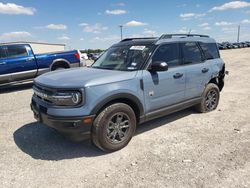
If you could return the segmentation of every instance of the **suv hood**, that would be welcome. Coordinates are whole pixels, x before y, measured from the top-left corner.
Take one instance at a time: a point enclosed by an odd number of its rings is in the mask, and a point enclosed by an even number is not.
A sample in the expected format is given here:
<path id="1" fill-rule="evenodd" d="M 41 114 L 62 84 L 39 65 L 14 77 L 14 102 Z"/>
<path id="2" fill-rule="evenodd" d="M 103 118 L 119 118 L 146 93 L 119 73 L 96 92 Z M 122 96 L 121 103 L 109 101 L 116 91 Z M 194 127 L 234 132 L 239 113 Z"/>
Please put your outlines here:
<path id="1" fill-rule="evenodd" d="M 123 81 L 127 80 L 132 79 L 136 76 L 137 71 L 128 72 L 122 71 L 107 70 L 103 69 L 89 68 L 86 67 L 82 68 L 76 68 L 65 70 L 61 70 L 53 72 L 50 72 L 40 76 L 35 79 L 35 83 L 40 84 L 38 85 L 46 86 L 54 88 L 79 88 L 91 86 L 95 85 L 99 85 L 109 83 Z"/>

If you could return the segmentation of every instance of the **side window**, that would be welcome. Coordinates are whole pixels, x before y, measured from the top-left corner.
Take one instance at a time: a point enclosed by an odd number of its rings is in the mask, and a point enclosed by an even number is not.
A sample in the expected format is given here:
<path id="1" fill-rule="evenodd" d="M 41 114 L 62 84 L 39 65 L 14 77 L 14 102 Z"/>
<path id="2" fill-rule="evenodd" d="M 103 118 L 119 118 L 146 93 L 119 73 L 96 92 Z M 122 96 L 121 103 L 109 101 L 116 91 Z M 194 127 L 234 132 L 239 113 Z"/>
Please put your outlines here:
<path id="1" fill-rule="evenodd" d="M 2 48 L 0 48 L 0 58 L 5 58 L 6 56 L 5 50 Z"/>
<path id="2" fill-rule="evenodd" d="M 28 54 L 25 46 L 8 46 L 7 49 L 8 53 L 8 57 L 19 57 L 28 56 Z"/>
<path id="3" fill-rule="evenodd" d="M 152 58 L 152 62 L 161 61 L 166 62 L 170 68 L 171 67 L 172 67 L 180 65 L 180 58 L 179 44 L 177 43 L 168 43 L 170 44 L 165 44 L 159 47 L 155 53 Z"/>
<path id="4" fill-rule="evenodd" d="M 183 58 L 184 64 L 192 64 L 201 63 L 202 61 L 202 57 L 201 52 L 199 48 L 195 42 L 185 42 L 187 43 L 182 43 L 181 46 L 182 46 Z"/>
<path id="5" fill-rule="evenodd" d="M 214 59 L 219 58 L 219 54 L 218 49 L 216 43 L 200 43 L 200 45 L 203 51 L 206 58 L 207 59 Z"/>

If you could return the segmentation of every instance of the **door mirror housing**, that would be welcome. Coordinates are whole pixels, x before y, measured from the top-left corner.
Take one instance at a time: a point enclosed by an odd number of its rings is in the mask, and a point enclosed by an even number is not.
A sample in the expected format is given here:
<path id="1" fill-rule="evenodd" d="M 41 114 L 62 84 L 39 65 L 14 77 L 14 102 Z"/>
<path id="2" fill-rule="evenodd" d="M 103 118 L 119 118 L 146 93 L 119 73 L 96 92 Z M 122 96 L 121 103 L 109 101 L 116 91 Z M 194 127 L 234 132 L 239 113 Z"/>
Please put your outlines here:
<path id="1" fill-rule="evenodd" d="M 167 71 L 168 69 L 168 64 L 166 62 L 160 61 L 154 61 L 156 62 L 152 62 L 151 66 L 150 71 L 157 72 Z"/>

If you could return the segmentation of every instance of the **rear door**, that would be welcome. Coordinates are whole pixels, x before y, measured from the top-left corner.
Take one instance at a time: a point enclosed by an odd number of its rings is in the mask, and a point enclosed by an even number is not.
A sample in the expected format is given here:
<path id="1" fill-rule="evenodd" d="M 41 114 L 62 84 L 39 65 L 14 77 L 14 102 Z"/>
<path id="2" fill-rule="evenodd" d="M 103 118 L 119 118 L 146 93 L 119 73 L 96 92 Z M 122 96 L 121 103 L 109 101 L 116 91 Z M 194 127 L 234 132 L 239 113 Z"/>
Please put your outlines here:
<path id="1" fill-rule="evenodd" d="M 205 60 L 200 47 L 197 42 L 183 42 L 185 43 L 181 43 L 182 55 L 182 60 L 185 67 L 186 75 L 186 85 L 185 98 L 186 100 L 194 98 L 199 97 L 201 96 L 204 90 L 205 86 L 207 82 L 210 78 L 211 76 L 210 71 L 211 73 L 210 65 L 209 61 L 205 61 Z"/>
<path id="2" fill-rule="evenodd" d="M 152 63 L 159 61 L 168 63 L 169 68 L 167 71 L 159 72 L 152 72 L 148 70 L 143 70 L 144 93 L 146 109 L 147 113 L 178 103 L 184 100 L 185 84 L 185 71 L 183 67 L 180 62 L 180 52 L 178 43 L 167 43 L 169 44 L 164 44 L 158 47 L 158 48 L 152 57 Z"/>
<path id="3" fill-rule="evenodd" d="M 3 46 L 1 46 L 0 49 L 0 84 L 2 84 L 6 83 L 11 82 L 10 66 L 9 68 L 8 64 L 8 61 L 6 55 L 7 57 L 6 52 L 6 48 Z"/>
<path id="4" fill-rule="evenodd" d="M 37 68 L 36 61 L 32 52 L 32 51 L 28 45 L 9 45 L 11 46 L 7 46 L 7 53 L 8 61 L 8 65 L 10 68 L 10 72 L 12 75 L 12 80 L 15 81 L 23 80 L 27 79 L 34 78 L 37 72 Z"/>

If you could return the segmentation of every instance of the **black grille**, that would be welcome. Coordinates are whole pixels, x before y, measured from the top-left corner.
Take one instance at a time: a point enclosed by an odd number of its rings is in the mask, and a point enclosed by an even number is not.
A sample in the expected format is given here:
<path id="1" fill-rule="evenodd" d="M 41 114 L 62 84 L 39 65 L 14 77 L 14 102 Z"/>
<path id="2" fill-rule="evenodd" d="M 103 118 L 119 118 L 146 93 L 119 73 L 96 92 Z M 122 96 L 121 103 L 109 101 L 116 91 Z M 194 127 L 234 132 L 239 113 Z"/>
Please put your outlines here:
<path id="1" fill-rule="evenodd" d="M 54 92 L 56 92 L 52 90 L 42 86 L 40 86 L 36 84 L 33 86 L 34 92 L 35 90 L 36 91 L 41 94 L 43 94 L 49 96 L 53 95 Z M 36 94 L 36 92 L 34 94 L 34 95 L 41 100 L 46 102 L 48 103 L 52 103 L 51 101 L 47 99 Z"/>

